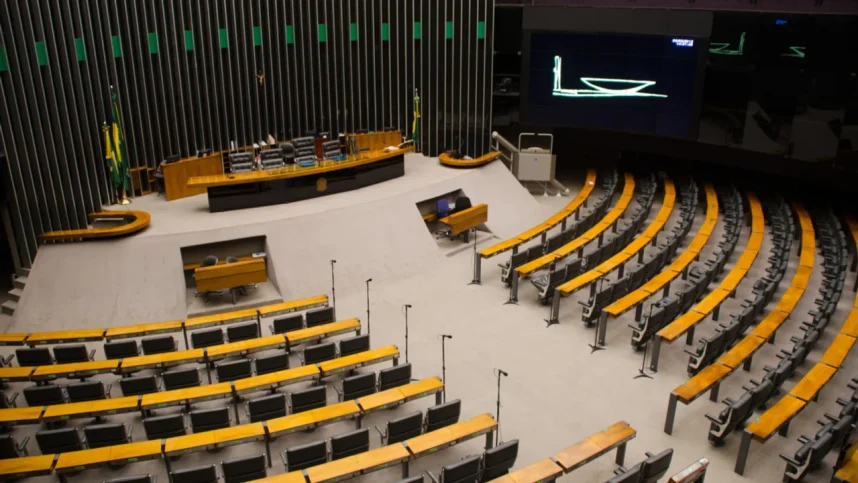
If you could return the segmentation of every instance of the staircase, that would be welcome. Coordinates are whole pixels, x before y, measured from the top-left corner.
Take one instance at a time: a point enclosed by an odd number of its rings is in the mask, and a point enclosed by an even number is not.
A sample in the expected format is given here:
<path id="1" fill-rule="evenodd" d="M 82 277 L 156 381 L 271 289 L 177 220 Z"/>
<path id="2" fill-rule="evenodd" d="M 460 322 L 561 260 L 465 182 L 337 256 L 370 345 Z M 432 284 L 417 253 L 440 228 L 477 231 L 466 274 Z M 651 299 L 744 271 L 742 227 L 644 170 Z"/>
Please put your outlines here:
<path id="1" fill-rule="evenodd" d="M 14 278 L 14 288 L 8 292 L 10 298 L 1 305 L 2 313 L 10 316 L 14 314 L 27 282 L 29 273 L 29 269 L 22 269 L 23 274 Z"/>

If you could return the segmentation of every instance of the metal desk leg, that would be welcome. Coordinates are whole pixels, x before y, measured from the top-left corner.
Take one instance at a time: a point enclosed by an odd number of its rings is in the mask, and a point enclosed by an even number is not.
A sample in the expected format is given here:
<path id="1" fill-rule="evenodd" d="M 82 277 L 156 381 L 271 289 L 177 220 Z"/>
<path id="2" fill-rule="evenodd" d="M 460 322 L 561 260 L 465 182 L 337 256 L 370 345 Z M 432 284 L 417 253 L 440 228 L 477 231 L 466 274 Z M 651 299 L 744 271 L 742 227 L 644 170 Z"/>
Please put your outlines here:
<path id="1" fill-rule="evenodd" d="M 265 437 L 266 453 L 268 468 L 272 468 L 271 450 L 270 441 L 270 435 L 269 430 L 267 426 L 267 422 L 263 421 L 263 426 L 265 433 Z"/>
<path id="2" fill-rule="evenodd" d="M 676 394 L 671 393 L 669 399 L 667 411 L 664 428 L 664 432 L 669 435 L 672 434 L 675 417 L 676 410 L 678 398 Z"/>
<path id="3" fill-rule="evenodd" d="M 185 350 L 189 350 L 190 349 L 188 339 L 187 330 L 183 322 L 182 326 L 182 330 L 184 338 L 185 346 Z"/>
<path id="4" fill-rule="evenodd" d="M 750 372 L 751 370 L 753 355 L 751 355 L 743 364 L 743 368 L 746 372 Z"/>
<path id="5" fill-rule="evenodd" d="M 694 339 L 695 331 L 693 325 L 688 331 L 686 334 L 686 345 L 691 345 L 694 343 Z"/>
<path id="6" fill-rule="evenodd" d="M 362 417 L 363 416 L 359 415 L 355 418 L 356 427 L 354 428 L 357 430 L 361 429 L 362 421 Z"/>
<path id="7" fill-rule="evenodd" d="M 405 479 L 409 477 L 409 464 L 408 459 L 401 464 L 401 475 L 402 479 Z"/>
<path id="8" fill-rule="evenodd" d="M 622 444 L 618 446 L 615 461 L 617 465 L 623 466 L 626 450 L 626 444 L 628 443 L 622 443 Z"/>
<path id="9" fill-rule="evenodd" d="M 789 428 L 790 424 L 790 421 L 787 421 L 786 423 L 781 426 L 778 430 L 778 434 L 783 437 L 787 437 L 788 435 Z"/>
<path id="10" fill-rule="evenodd" d="M 435 399 L 436 405 L 438 405 L 442 404 L 442 400 L 443 390 L 438 392 L 435 395 Z"/>
<path id="11" fill-rule="evenodd" d="M 517 304 L 518 300 L 517 298 L 517 294 L 519 279 L 519 275 L 516 270 L 511 268 L 510 277 L 510 289 L 509 298 L 506 304 Z"/>
<path id="12" fill-rule="evenodd" d="M 171 466 L 169 456 L 165 452 L 166 439 L 161 439 L 161 450 L 162 458 L 164 462 L 166 470 L 168 477 L 168 481 L 171 483 L 173 482 Z"/>
<path id="13" fill-rule="evenodd" d="M 748 454 L 752 436 L 751 433 L 744 431 L 742 437 L 742 439 L 738 454 L 734 471 L 739 475 L 743 475 Z"/>
<path id="14" fill-rule="evenodd" d="M 607 313 L 603 310 L 599 317 L 599 322 L 596 330 L 598 331 L 598 341 L 600 346 L 604 346 L 607 344 L 605 343 L 607 324 Z"/>
<path id="15" fill-rule="evenodd" d="M 623 278 L 624 274 L 625 263 L 621 263 L 619 267 L 617 279 L 618 280 L 622 278 Z"/>
<path id="16" fill-rule="evenodd" d="M 491 449 L 493 447 L 494 443 L 493 444 L 494 436 L 494 431 L 490 431 L 486 434 L 485 449 L 487 450 Z"/>
<path id="17" fill-rule="evenodd" d="M 662 343 L 662 336 L 655 335 L 652 340 L 653 342 L 653 349 L 651 354 L 650 367 L 651 372 L 657 372 L 660 352 L 660 348 Z"/>
<path id="18" fill-rule="evenodd" d="M 669 281 L 668 281 L 663 290 L 663 298 L 669 296 L 669 294 L 671 286 L 671 282 Z"/>
<path id="19" fill-rule="evenodd" d="M 472 280 L 472 284 L 481 284 L 481 262 L 482 256 L 476 255 L 474 262 L 474 279 Z"/>
<path id="20" fill-rule="evenodd" d="M 714 308 L 713 315 L 712 321 L 717 321 L 719 317 L 720 313 L 720 305 Z"/>
<path id="21" fill-rule="evenodd" d="M 710 401 L 717 402 L 720 388 L 720 382 L 714 384 L 711 389 L 710 392 Z"/>
<path id="22" fill-rule="evenodd" d="M 559 310 L 560 300 L 561 296 L 559 290 L 555 289 L 550 312 L 549 317 L 550 318 L 545 320 L 548 325 L 559 324 Z"/>
<path id="23" fill-rule="evenodd" d="M 636 306 L 635 310 L 635 314 L 634 318 L 635 322 L 639 322 L 641 321 L 643 305 L 642 303 L 638 303 Z"/>
<path id="24" fill-rule="evenodd" d="M 204 353 L 204 362 L 206 370 L 207 377 L 208 383 L 210 386 L 212 383 L 210 367 L 211 364 L 208 358 L 207 353 L 207 349 Z"/>

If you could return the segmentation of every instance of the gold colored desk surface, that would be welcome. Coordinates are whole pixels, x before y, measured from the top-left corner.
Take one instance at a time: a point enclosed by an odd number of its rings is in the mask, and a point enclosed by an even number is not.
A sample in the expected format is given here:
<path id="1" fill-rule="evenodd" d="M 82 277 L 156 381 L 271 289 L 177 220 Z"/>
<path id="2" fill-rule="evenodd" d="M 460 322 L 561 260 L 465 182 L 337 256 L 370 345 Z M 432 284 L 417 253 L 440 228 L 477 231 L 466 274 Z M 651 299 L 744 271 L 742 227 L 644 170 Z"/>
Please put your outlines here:
<path id="1" fill-rule="evenodd" d="M 370 164 L 402 155 L 415 150 L 413 146 L 387 152 L 379 151 L 357 155 L 349 155 L 345 161 L 321 161 L 312 167 L 302 167 L 295 164 L 276 169 L 252 171 L 252 172 L 217 175 L 191 177 L 187 183 L 188 188 L 204 188 L 246 184 L 317 175 Z"/>
<path id="2" fill-rule="evenodd" d="M 165 367 L 200 361 L 204 359 L 204 351 L 201 349 L 193 349 L 189 350 L 133 357 L 122 359 L 121 372 L 151 368 Z"/>
<path id="3" fill-rule="evenodd" d="M 12 426 L 16 425 L 39 424 L 41 417 L 45 407 L 40 406 L 34 407 L 26 407 L 16 408 L 0 409 L 0 423 Z"/>
<path id="4" fill-rule="evenodd" d="M 618 422 L 600 432 L 590 436 L 588 440 L 596 444 L 604 450 L 610 449 L 623 442 L 630 440 L 636 436 L 636 431 L 624 422 Z"/>
<path id="5" fill-rule="evenodd" d="M 856 341 L 856 338 L 841 333 L 837 335 L 830 345 L 829 345 L 819 362 L 836 368 L 840 367 Z"/>
<path id="6" fill-rule="evenodd" d="M 852 309 L 843 324 L 840 331 L 842 334 L 847 335 L 854 337 L 858 337 L 858 310 Z"/>
<path id="7" fill-rule="evenodd" d="M 351 477 L 379 470 L 407 461 L 410 455 L 407 449 L 401 444 L 393 444 L 324 464 L 309 468 L 305 471 L 311 483 L 321 483 L 334 482 Z"/>
<path id="8" fill-rule="evenodd" d="M 528 466 L 512 472 L 498 479 L 492 480 L 492 483 L 539 483 L 557 478 L 563 474 L 563 468 L 549 458 L 545 458 Z"/>
<path id="9" fill-rule="evenodd" d="M 233 381 L 235 391 L 239 394 L 250 392 L 265 390 L 273 387 L 277 387 L 314 379 L 318 378 L 320 374 L 318 368 L 314 365 L 308 366 L 301 366 L 276 372 Z"/>
<path id="10" fill-rule="evenodd" d="M 837 482 L 858 483 L 858 445 L 854 444 L 846 451 L 845 461 L 842 467 L 836 471 L 833 481 Z"/>
<path id="11" fill-rule="evenodd" d="M 766 441 L 782 426 L 794 417 L 806 406 L 806 402 L 790 395 L 786 395 L 762 414 L 760 417 L 746 427 L 745 431 L 751 434 L 755 440 L 762 442 Z"/>
<path id="12" fill-rule="evenodd" d="M 36 369 L 31 376 L 32 379 L 50 379 L 60 377 L 86 376 L 104 373 L 112 373 L 118 371 L 120 360 L 98 360 L 81 363 L 60 364 L 47 366 L 41 366 Z"/>
<path id="13" fill-rule="evenodd" d="M 31 456 L 19 458 L 5 459 L 0 460 L 0 475 L 4 475 L 14 479 L 46 475 L 50 475 L 54 460 L 55 455 L 49 455 Z"/>
<path id="14" fill-rule="evenodd" d="M 402 394 L 397 387 L 355 399 L 364 414 L 384 409 L 388 409 L 404 402 Z"/>
<path id="15" fill-rule="evenodd" d="M 431 394 L 435 394 L 441 391 L 444 387 L 443 382 L 437 377 L 433 376 L 422 380 L 418 382 L 409 384 L 396 388 L 401 394 L 406 401 L 427 396 Z"/>
<path id="16" fill-rule="evenodd" d="M 309 342 L 317 341 L 323 337 L 328 337 L 351 332 L 359 332 L 361 329 L 361 322 L 356 318 L 345 320 L 304 329 L 288 332 L 285 336 L 290 346 L 293 346 Z"/>
<path id="17" fill-rule="evenodd" d="M 65 420 L 73 418 L 110 415 L 128 412 L 138 411 L 140 396 L 127 396 L 129 397 L 113 398 L 95 401 L 62 404 L 47 406 L 44 414 L 43 419 L 47 421 L 60 420 Z"/>
<path id="18" fill-rule="evenodd" d="M 110 457 L 111 447 L 103 447 L 95 449 L 88 449 L 77 451 L 62 453 L 60 454 L 54 469 L 58 473 L 74 472 L 104 466 L 110 461 Z"/>
<path id="19" fill-rule="evenodd" d="M 256 309 L 243 309 L 234 311 L 210 315 L 189 318 L 185 320 L 185 327 L 187 330 L 194 329 L 199 329 L 208 327 L 221 325 L 229 323 L 256 320 L 258 314 Z"/>
<path id="20" fill-rule="evenodd" d="M 188 453 L 196 451 L 200 451 L 214 447 L 215 443 L 215 431 L 207 431 L 203 432 L 168 438 L 167 437 L 164 451 L 168 455 L 175 455 Z"/>
<path id="21" fill-rule="evenodd" d="M 161 455 L 161 440 L 151 440 L 112 446 L 110 448 L 110 462 L 117 463 L 130 463 L 148 459 L 159 458 Z"/>
<path id="22" fill-rule="evenodd" d="M 409 451 L 417 458 L 440 449 L 450 446 L 464 440 L 471 439 L 494 430 L 498 424 L 490 414 L 483 414 L 473 418 L 469 421 L 457 423 L 410 439 L 406 441 Z"/>
<path id="23" fill-rule="evenodd" d="M 262 422 L 249 423 L 213 431 L 214 435 L 214 439 L 216 447 L 223 447 L 240 444 L 245 442 L 261 440 L 264 439 L 265 431 Z"/>
<path id="24" fill-rule="evenodd" d="M 825 364 L 818 363 L 809 371 L 801 379 L 792 389 L 789 394 L 792 396 L 807 402 L 810 402 L 813 398 L 830 379 L 834 376 L 836 369 Z"/>
<path id="25" fill-rule="evenodd" d="M 306 480 L 302 470 L 300 470 L 287 473 L 283 473 L 272 476 L 269 476 L 263 479 L 257 481 L 260 483 L 306 483 Z"/>
<path id="26" fill-rule="evenodd" d="M 308 310 L 313 308 L 324 307 L 328 305 L 328 299 L 327 295 L 320 295 L 312 297 L 268 305 L 257 308 L 259 313 L 262 317 L 268 317 L 296 312 L 297 311 Z"/>
<path id="27" fill-rule="evenodd" d="M 143 395 L 140 404 L 141 409 L 153 409 L 185 404 L 186 403 L 198 402 L 231 396 L 232 392 L 232 388 L 229 382 L 215 384 L 148 394 Z"/>
<path id="28" fill-rule="evenodd" d="M 603 448 L 586 438 L 585 440 L 577 443 L 554 455 L 554 458 L 560 465 L 565 472 L 571 471 L 593 460 L 604 452 Z"/>
<path id="29" fill-rule="evenodd" d="M 733 369 L 738 368 L 744 361 L 758 350 L 764 344 L 766 339 L 758 337 L 755 335 L 749 335 L 720 357 L 717 362 Z"/>
<path id="30" fill-rule="evenodd" d="M 26 381 L 30 380 L 30 377 L 36 368 L 34 367 L 0 367 L 0 382 L 7 382 Z"/>
<path id="31" fill-rule="evenodd" d="M 54 231 L 48 232 L 42 234 L 37 237 L 39 241 L 77 241 L 83 239 L 118 237 L 131 234 L 144 229 L 150 224 L 151 218 L 147 212 L 136 210 L 130 210 L 126 211 L 107 211 L 92 213 L 87 216 L 91 222 L 100 219 L 110 219 L 121 218 L 128 222 L 121 225 L 102 228 L 90 228 Z"/>
<path id="32" fill-rule="evenodd" d="M 29 334 L 19 333 L 8 333 L 4 334 L 0 334 L 0 346 L 20 346 L 25 345 L 24 342 Z"/>
<path id="33" fill-rule="evenodd" d="M 491 151 L 481 156 L 473 159 L 461 159 L 453 158 L 447 153 L 441 153 L 438 157 L 441 164 L 454 167 L 467 168 L 478 167 L 488 163 L 500 157 L 501 152 L 495 151 Z"/>
<path id="34" fill-rule="evenodd" d="M 677 397 L 679 401 L 686 405 L 692 402 L 703 394 L 727 375 L 731 373 L 734 369 L 716 362 L 708 366 L 684 383 L 676 388 L 672 391 Z"/>
<path id="35" fill-rule="evenodd" d="M 155 335 L 167 333 L 178 332 L 182 330 L 182 320 L 169 321 L 116 327 L 107 329 L 105 337 L 108 341 L 120 339 Z"/>
<path id="36" fill-rule="evenodd" d="M 285 346 L 287 342 L 283 334 L 276 334 L 270 336 L 262 337 L 208 347 L 207 354 L 209 360 L 225 357 L 232 355 L 242 355 L 257 351 L 265 350 L 281 346 Z"/>
<path id="37" fill-rule="evenodd" d="M 357 417 L 360 413 L 360 408 L 354 400 L 344 402 L 278 418 L 267 421 L 268 430 L 272 437 L 297 431 L 312 428 L 321 425 L 335 422 L 346 419 L 351 419 Z"/>
<path id="38" fill-rule="evenodd" d="M 47 344 L 55 344 L 73 342 L 80 342 L 99 341 L 103 339 L 106 329 L 85 329 L 81 330 L 44 332 L 34 333 L 29 335 L 26 340 L 26 344 L 30 345 Z"/>
<path id="39" fill-rule="evenodd" d="M 344 372 L 345 371 L 359 368 L 369 364 L 381 362 L 399 357 L 399 351 L 395 344 L 383 347 L 323 362 L 318 364 L 323 376 Z"/>
<path id="40" fill-rule="evenodd" d="M 614 302 L 604 309 L 604 311 L 613 317 L 617 317 L 647 299 L 653 292 L 649 292 L 650 287 L 641 287 Z"/>

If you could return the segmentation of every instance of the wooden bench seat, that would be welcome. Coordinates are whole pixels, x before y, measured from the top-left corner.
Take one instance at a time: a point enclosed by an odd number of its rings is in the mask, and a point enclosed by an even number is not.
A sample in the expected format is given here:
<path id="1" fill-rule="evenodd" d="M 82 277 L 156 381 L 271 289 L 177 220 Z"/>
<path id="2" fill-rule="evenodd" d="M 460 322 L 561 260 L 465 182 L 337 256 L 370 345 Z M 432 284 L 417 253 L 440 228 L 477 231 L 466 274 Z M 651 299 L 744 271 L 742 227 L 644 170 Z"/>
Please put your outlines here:
<path id="1" fill-rule="evenodd" d="M 744 471 L 752 439 L 763 444 L 777 432 L 782 436 L 787 436 L 789 422 L 806 407 L 807 402 L 787 394 L 758 418 L 746 427 L 743 433 L 734 471 L 741 476 Z"/>
<path id="2" fill-rule="evenodd" d="M 807 402 L 814 400 L 823 387 L 835 374 L 836 368 L 823 363 L 817 363 L 811 370 L 807 372 L 795 386 L 790 390 L 789 395 Z"/>

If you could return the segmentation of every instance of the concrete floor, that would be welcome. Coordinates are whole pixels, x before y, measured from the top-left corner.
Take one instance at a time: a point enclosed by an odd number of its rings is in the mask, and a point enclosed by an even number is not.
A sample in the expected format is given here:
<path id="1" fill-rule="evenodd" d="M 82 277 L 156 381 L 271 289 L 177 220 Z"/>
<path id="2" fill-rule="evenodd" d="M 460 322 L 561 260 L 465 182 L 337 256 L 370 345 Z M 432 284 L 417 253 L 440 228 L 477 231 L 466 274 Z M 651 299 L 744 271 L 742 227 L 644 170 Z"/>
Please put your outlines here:
<path id="1" fill-rule="evenodd" d="M 607 350 L 590 354 L 593 331 L 580 322 L 580 305 L 586 289 L 562 301 L 560 325 L 545 328 L 549 308 L 538 304 L 535 290 L 527 280 L 521 283 L 518 305 L 504 305 L 508 293 L 496 264 L 508 260 L 508 254 L 483 262 L 483 285 L 467 285 L 472 277 L 472 251 L 437 242 L 422 224 L 412 202 L 461 187 L 474 203 L 490 203 L 489 230 L 499 238 L 509 237 L 546 219 L 571 199 L 528 195 L 498 162 L 473 172 L 441 168 L 432 160 L 410 157 L 406 177 L 356 192 L 289 205 L 222 214 L 204 212 L 204 197 L 190 198 L 174 208 L 183 215 L 169 216 L 174 207 L 160 199 L 145 200 L 148 209 L 159 210 L 152 227 L 137 238 L 98 244 L 99 251 L 80 245 L 54 245 L 39 254 L 22 304 L 9 331 L 43 330 L 85 326 L 96 327 L 185 317 L 176 307 L 159 307 L 159 295 L 172 288 L 151 289 L 160 280 L 171 279 L 174 261 L 145 250 L 141 241 L 163 248 L 244 236 L 253 231 L 267 233 L 283 299 L 330 291 L 326 260 L 337 258 L 337 311 L 339 318 L 360 317 L 375 347 L 396 343 L 405 355 L 403 304 L 413 304 L 409 314 L 409 354 L 417 379 L 441 374 L 441 333 L 454 335 L 447 343 L 447 397 L 463 399 L 463 420 L 484 412 L 495 413 L 498 385 L 493 369 L 501 368 L 510 374 L 501 381 L 500 438 L 521 440 L 518 468 L 550 455 L 621 419 L 639 431 L 628 447 L 626 461 L 630 466 L 644 458 L 644 453 L 675 449 L 671 474 L 704 456 L 711 461 L 707 482 L 780 481 L 785 466 L 778 453 L 796 451 L 798 435 L 814 433 L 822 413 L 839 411 L 834 399 L 847 395 L 854 353 L 814 403 L 793 421 L 788 438 L 776 436 L 763 446 L 753 444 L 744 478 L 732 473 L 740 436 L 733 433 L 721 449 L 708 445 L 706 413 L 718 413 L 724 405 L 703 398 L 679 408 L 672 437 L 662 431 L 669 392 L 688 378 L 682 343 L 662 347 L 660 369 L 653 379 L 636 379 L 643 354 L 630 348 L 632 311 L 608 324 Z M 737 371 L 722 384 L 721 397 L 738 396 L 749 379 L 763 377 L 763 365 L 776 363 L 775 353 L 786 347 L 812 304 L 821 276 L 820 256 L 809 289 L 773 345 L 766 345 L 757 353 L 751 373 Z M 92 297 L 103 288 L 95 275 L 67 273 L 98 262 L 105 250 L 115 249 L 107 258 L 152 268 L 126 275 L 98 299 Z M 412 465 L 412 475 L 427 470 L 437 472 L 442 466 L 481 451 L 481 438 L 434 454 Z M 264 443 L 235 446 L 217 454 L 195 453 L 173 463 L 176 469 L 214 463 L 237 456 L 263 453 Z M 93 481 L 148 472 L 168 481 L 161 462 L 142 462 L 117 471 L 95 470 L 69 479 L 73 482 Z M 852 304 L 853 294 L 847 291 L 826 333 L 787 389 L 810 368 L 833 338 Z M 728 320 L 763 269 L 771 243 L 768 232 L 761 253 L 734 299 L 723 305 L 721 321 Z M 615 468 L 612 454 L 592 462 L 559 481 L 606 481 Z M 347 432 L 352 426 L 346 422 L 276 440 L 273 451 Z M 366 419 L 366 426 L 380 425 L 386 420 L 434 405 L 430 397 Z M 399 480 L 398 469 L 388 469 L 355 481 L 390 482 Z M 135 441 L 145 437 L 139 415 L 122 415 L 108 420 L 135 425 Z M 829 481 L 834 453 L 823 467 L 805 481 Z M 293 254 L 275 249 L 288 239 L 290 246 L 313 246 L 312 253 Z M 367 319 L 364 280 L 371 277 L 371 328 Z M 745 228 L 725 275 L 741 254 L 750 233 Z M 697 330 L 697 338 L 710 334 L 717 325 L 709 318 Z M 89 282 L 69 293 L 66 285 L 79 275 Z M 15 439 L 34 435 L 34 426 L 14 429 Z M 683 247 L 691 240 L 702 222 L 702 206 Z M 705 258 L 720 235 L 720 222 L 701 260 Z M 581 179 L 568 179 L 571 197 L 580 187 Z M 795 252 L 785 280 L 790 279 L 798 259 Z M 660 208 L 658 193 L 647 224 Z M 20 390 L 28 384 L 12 384 L 5 394 Z M 283 471 L 277 454 L 271 473 Z M 239 215 L 249 226 L 230 226 Z M 851 289 L 856 275 L 850 272 L 846 282 Z M 278 238 L 279 230 L 289 230 L 289 238 Z M 372 447 L 379 446 L 378 435 L 372 432 Z M 337 400 L 334 390 L 328 389 L 329 402 Z M 493 243 L 484 236 L 479 247 Z M 34 440 L 30 453 L 39 454 Z M 82 420 L 73 423 L 80 427 L 90 423 Z M 667 226 L 678 222 L 674 213 Z M 99 376 L 107 383 L 116 377 Z M 220 401 L 199 407 L 224 405 Z M 180 230 L 181 216 L 188 220 Z"/>

